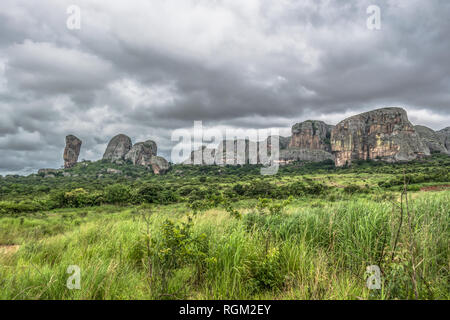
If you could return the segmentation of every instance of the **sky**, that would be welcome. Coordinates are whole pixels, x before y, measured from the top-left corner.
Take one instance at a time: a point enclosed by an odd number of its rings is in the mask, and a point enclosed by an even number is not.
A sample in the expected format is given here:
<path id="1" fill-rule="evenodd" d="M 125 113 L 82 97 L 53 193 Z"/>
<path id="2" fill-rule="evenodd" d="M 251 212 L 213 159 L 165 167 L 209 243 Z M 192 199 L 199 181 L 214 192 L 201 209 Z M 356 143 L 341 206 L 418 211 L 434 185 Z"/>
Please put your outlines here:
<path id="1" fill-rule="evenodd" d="M 158 154 L 170 159 L 171 150 L 176 143 L 170 140 L 175 129 L 190 129 L 197 119 L 207 128 L 276 128 L 287 137 L 293 124 L 310 119 L 322 120 L 333 125 L 349 116 L 380 107 L 402 107 L 407 110 L 410 121 L 438 130 L 450 125 L 450 1 L 444 0 L 353 0 L 307 0 L 303 1 L 277 0 L 129 0 L 125 1 L 45 0 L 1 0 L 0 8 L 0 174 L 30 174 L 41 168 L 59 168 L 63 163 L 62 157 L 66 135 L 74 134 L 83 141 L 80 159 L 97 160 L 101 158 L 109 140 L 118 133 L 129 135 L 134 143 L 151 139 L 158 143 Z M 371 4 L 380 7 L 380 29 L 368 28 L 367 21 L 371 16 L 366 10 Z M 73 11 L 67 11 L 72 4 L 80 9 L 80 28 L 72 28 Z"/>

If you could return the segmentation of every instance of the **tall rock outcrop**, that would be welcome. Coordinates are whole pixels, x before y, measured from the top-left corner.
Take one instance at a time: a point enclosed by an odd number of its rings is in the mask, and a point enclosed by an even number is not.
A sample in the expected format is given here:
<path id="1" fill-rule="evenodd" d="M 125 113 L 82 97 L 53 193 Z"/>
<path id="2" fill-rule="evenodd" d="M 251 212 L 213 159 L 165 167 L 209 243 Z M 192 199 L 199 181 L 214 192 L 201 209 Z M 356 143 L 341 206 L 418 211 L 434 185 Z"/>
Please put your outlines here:
<path id="1" fill-rule="evenodd" d="M 127 136 L 123 134 L 119 134 L 112 138 L 109 143 L 103 156 L 103 160 L 107 160 L 113 162 L 120 161 L 125 159 L 125 155 L 129 152 L 132 147 L 132 143 L 131 139 Z"/>
<path id="2" fill-rule="evenodd" d="M 362 160 L 373 159 L 378 159 L 390 162 L 401 161 L 409 161 L 430 154 L 428 147 L 425 146 L 409 121 L 405 110 L 401 108 L 382 108 L 353 116 L 342 121 L 336 125 L 331 134 L 331 143 L 332 151 L 335 156 L 335 162 L 336 166 L 350 165 L 353 160 L 362 159 Z"/>
<path id="3" fill-rule="evenodd" d="M 214 148 L 208 148 L 205 146 L 203 146 L 198 149 L 192 151 L 189 158 L 182 162 L 182 164 L 191 165 L 191 164 L 202 165 L 210 165 L 215 164 L 216 151 L 218 151 Z"/>
<path id="4" fill-rule="evenodd" d="M 291 139 L 289 144 L 289 148 L 295 148 L 311 150 L 323 150 L 331 153 L 331 148 L 330 141 L 332 126 L 328 125 L 322 121 L 312 120 L 308 120 L 301 123 L 295 124 L 292 128 L 292 134 Z"/>
<path id="5" fill-rule="evenodd" d="M 243 164 L 265 163 L 271 155 L 272 147 L 272 140 L 278 137 L 279 157 L 279 164 L 285 164 L 297 161 L 319 162 L 326 160 L 335 160 L 330 151 L 329 139 L 332 126 L 327 125 L 320 121 L 309 121 L 310 126 L 310 130 L 306 129 L 307 124 L 302 132 L 298 130 L 300 124 L 294 126 L 293 130 L 296 134 L 295 138 L 279 136 L 270 136 L 263 142 L 258 142 L 241 139 L 231 141 L 223 140 L 217 147 L 212 149 L 205 146 L 193 151 L 188 159 L 183 162 L 183 164 L 228 164 L 232 165 Z M 321 123 L 315 128 L 321 128 L 316 131 L 312 126 L 313 122 Z M 227 143 L 234 148 L 228 154 L 227 150 Z M 257 155 L 251 155 L 252 150 Z M 195 163 L 195 157 L 200 161 Z M 262 149 L 265 146 L 266 150 Z"/>
<path id="6" fill-rule="evenodd" d="M 82 141 L 75 136 L 73 135 L 69 135 L 67 136 L 66 137 L 66 145 L 64 151 L 63 157 L 64 161 L 64 168 L 71 168 L 77 163 L 80 152 Z"/>
<path id="7" fill-rule="evenodd" d="M 146 140 L 148 141 L 136 143 L 125 156 L 125 160 L 129 160 L 132 164 L 137 165 L 146 166 L 150 165 L 152 157 L 157 155 L 157 146 L 155 142 L 151 140 Z"/>
<path id="8" fill-rule="evenodd" d="M 267 144 L 270 150 L 271 147 L 271 143 L 273 138 L 278 138 L 279 149 L 281 150 L 286 149 L 288 148 L 291 141 L 291 137 L 275 136 L 270 136 L 265 140 L 267 140 Z M 261 145 L 261 143 L 258 144 Z"/>
<path id="9" fill-rule="evenodd" d="M 284 148 L 280 146 L 280 164 L 285 164 L 297 161 L 320 162 L 326 160 L 335 160 L 331 152 L 330 137 L 333 126 L 327 124 L 322 121 L 314 120 L 308 120 L 303 122 L 293 125 L 291 132 L 292 132 L 288 146 Z"/>
<path id="10" fill-rule="evenodd" d="M 198 149 L 191 152 L 190 157 L 183 162 L 183 164 L 209 165 L 213 164 L 220 165 L 230 164 L 228 165 L 249 164 L 259 164 L 263 162 L 261 159 L 261 154 L 266 158 L 271 155 L 272 142 L 274 138 L 278 138 L 278 143 L 279 149 L 283 149 L 287 148 L 290 140 L 288 137 L 276 136 L 269 136 L 265 141 L 265 143 L 261 142 L 252 141 L 248 139 L 224 140 L 218 144 L 217 148 L 208 148 L 204 145 Z M 232 146 L 232 151 L 226 148 Z M 267 150 L 262 150 L 263 146 L 265 146 Z"/>
<path id="11" fill-rule="evenodd" d="M 430 152 L 433 152 L 448 153 L 447 146 L 446 148 L 445 142 L 438 133 L 431 129 L 425 126 L 417 125 L 414 128 L 424 144 L 429 148 Z"/>
<path id="12" fill-rule="evenodd" d="M 249 139 L 238 139 L 236 140 L 225 140 L 220 143 L 216 149 L 215 154 L 215 163 L 219 165 L 224 164 L 234 165 L 241 164 L 258 163 L 258 143 L 254 141 L 250 141 Z M 227 149 L 232 145 L 232 150 Z"/>
<path id="13" fill-rule="evenodd" d="M 450 154 L 450 127 L 446 127 L 446 128 L 436 132 L 440 139 L 443 144 L 449 152 Z"/>

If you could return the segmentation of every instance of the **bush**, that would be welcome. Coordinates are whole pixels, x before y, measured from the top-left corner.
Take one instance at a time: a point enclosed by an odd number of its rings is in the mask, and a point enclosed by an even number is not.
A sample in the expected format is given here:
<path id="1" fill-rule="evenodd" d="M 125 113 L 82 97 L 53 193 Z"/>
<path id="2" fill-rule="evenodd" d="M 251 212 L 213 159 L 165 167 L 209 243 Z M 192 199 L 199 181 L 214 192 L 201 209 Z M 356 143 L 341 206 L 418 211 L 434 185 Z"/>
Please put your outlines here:
<path id="1" fill-rule="evenodd" d="M 13 202 L 9 201 L 0 202 L 0 214 L 15 214 L 27 212 L 35 212 L 43 209 L 43 206 L 39 202 L 26 200 L 28 201 Z"/>
<path id="2" fill-rule="evenodd" d="M 252 267 L 253 280 L 257 288 L 261 290 L 268 290 L 279 289 L 283 286 L 284 282 L 284 275 L 282 271 L 282 265 L 280 260 L 280 254 L 277 248 L 272 248 L 267 254 L 262 261 L 257 261 Z"/>
<path id="3" fill-rule="evenodd" d="M 89 206 L 100 205 L 103 201 L 102 194 L 98 192 L 94 193 L 91 193 L 82 188 L 78 188 L 67 192 L 63 191 L 53 192 L 51 193 L 48 201 L 47 202 L 47 206 L 49 209 L 69 207 L 72 208 L 77 208 Z"/>
<path id="4" fill-rule="evenodd" d="M 131 201 L 131 192 L 129 187 L 121 184 L 115 184 L 105 188 L 105 192 L 104 197 L 106 202 L 112 204 L 125 204 Z"/>
<path id="5" fill-rule="evenodd" d="M 73 190 L 64 194 L 64 200 L 65 206 L 69 207 L 73 207 L 77 208 L 86 206 L 91 205 L 90 198 L 88 192 L 82 188 L 78 188 L 78 189 Z"/>
<path id="6" fill-rule="evenodd" d="M 352 194 L 361 192 L 361 187 L 357 186 L 359 185 L 350 184 L 344 187 L 344 192 L 348 194 Z"/>
<path id="7" fill-rule="evenodd" d="M 192 233 L 192 220 L 190 219 L 185 223 L 178 224 L 167 218 L 162 225 L 159 237 L 152 237 L 150 241 L 150 249 L 151 259 L 155 268 L 154 271 L 158 275 L 157 280 L 159 283 L 159 289 L 162 295 L 169 294 L 168 289 L 169 279 L 173 276 L 175 271 L 180 268 L 187 265 L 195 265 L 197 270 L 197 277 L 203 271 L 207 256 L 206 236 L 203 234 L 196 236 Z"/>
<path id="8" fill-rule="evenodd" d="M 138 190 L 135 198 L 135 202 L 142 203 L 170 204 L 179 201 L 179 197 L 177 193 L 172 190 L 168 188 L 165 188 L 159 185 L 152 185 L 148 184 L 143 186 Z"/>

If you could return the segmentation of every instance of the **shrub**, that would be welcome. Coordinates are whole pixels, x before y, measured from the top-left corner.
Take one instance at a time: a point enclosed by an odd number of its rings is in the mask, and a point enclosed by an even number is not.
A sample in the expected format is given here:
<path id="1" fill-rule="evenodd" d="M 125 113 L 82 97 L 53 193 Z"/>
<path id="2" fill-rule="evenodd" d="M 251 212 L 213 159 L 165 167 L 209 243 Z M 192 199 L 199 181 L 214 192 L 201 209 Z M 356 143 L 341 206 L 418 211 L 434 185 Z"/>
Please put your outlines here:
<path id="1" fill-rule="evenodd" d="M 359 185 L 350 184 L 344 187 L 344 192 L 348 194 L 352 194 L 361 192 L 361 187 L 357 186 Z"/>
<path id="2" fill-rule="evenodd" d="M 269 290 L 278 289 L 282 287 L 284 283 L 284 275 L 282 271 L 282 265 L 280 259 L 280 254 L 277 248 L 271 248 L 262 261 L 257 261 L 252 267 L 253 280 L 257 288 L 261 290 Z"/>
<path id="3" fill-rule="evenodd" d="M 124 204 L 130 202 L 131 198 L 131 192 L 129 187 L 121 184 L 115 184 L 105 188 L 105 192 L 104 196 L 105 200 L 107 203 L 116 204 Z"/>
<path id="4" fill-rule="evenodd" d="M 159 203 L 160 192 L 161 193 L 163 189 L 160 185 L 153 185 L 147 184 L 140 188 L 137 192 L 136 202 L 141 203 L 141 202 L 148 203 Z"/>
<path id="5" fill-rule="evenodd" d="M 86 206 L 91 205 L 90 198 L 88 192 L 82 188 L 78 188 L 78 189 L 73 190 L 64 194 L 64 200 L 65 206 L 69 207 L 73 207 L 77 208 Z"/>
<path id="6" fill-rule="evenodd" d="M 25 200 L 26 201 L 14 202 L 8 201 L 0 202 L 0 214 L 15 214 L 27 212 L 35 212 L 43 209 L 43 206 L 39 203 L 35 201 Z"/>
<path id="7" fill-rule="evenodd" d="M 167 218 L 162 225 L 159 237 L 152 237 L 150 243 L 150 251 L 151 257 L 159 283 L 159 287 L 162 295 L 168 294 L 168 279 L 174 275 L 175 270 L 187 265 L 195 265 L 197 268 L 197 273 L 202 270 L 206 262 L 207 255 L 205 251 L 208 247 L 204 245 L 206 237 L 203 233 L 197 237 L 192 234 L 192 220 L 188 218 L 188 222 L 178 224 Z"/>
<path id="8" fill-rule="evenodd" d="M 169 188 L 165 188 L 160 185 L 148 184 L 141 187 L 137 192 L 135 198 L 135 202 L 140 203 L 148 203 L 165 204 L 174 203 L 180 200 L 178 194 Z"/>

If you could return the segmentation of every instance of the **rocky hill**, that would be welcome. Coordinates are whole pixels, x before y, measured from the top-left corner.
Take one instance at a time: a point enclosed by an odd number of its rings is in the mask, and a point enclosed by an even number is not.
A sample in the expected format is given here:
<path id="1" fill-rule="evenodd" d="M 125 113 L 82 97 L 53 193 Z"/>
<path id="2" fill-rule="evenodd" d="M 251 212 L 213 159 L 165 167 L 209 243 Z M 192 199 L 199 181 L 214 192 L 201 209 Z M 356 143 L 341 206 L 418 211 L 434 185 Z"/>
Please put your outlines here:
<path id="1" fill-rule="evenodd" d="M 425 126 L 417 125 L 413 127 L 421 139 L 424 145 L 427 146 L 430 152 L 449 153 L 449 152 L 446 146 L 446 142 L 445 135 L 443 136 L 431 129 Z"/>
<path id="2" fill-rule="evenodd" d="M 405 110 L 401 108 L 383 108 L 353 116 L 342 121 L 332 130 L 331 139 L 332 151 L 335 157 L 335 162 L 336 166 L 350 165 L 353 160 L 358 160 L 377 159 L 390 162 L 401 161 L 408 161 L 425 156 L 430 155 L 430 150 L 419 136 L 412 125 L 409 121 Z"/>
<path id="3" fill-rule="evenodd" d="M 322 121 L 312 120 L 307 120 L 307 121 L 300 123 L 295 124 L 292 128 L 292 135 L 289 144 L 289 148 L 295 148 L 313 150 L 321 150 L 331 152 L 331 146 L 330 142 L 331 132 L 333 126 L 327 124 Z"/>
<path id="4" fill-rule="evenodd" d="M 443 144 L 446 148 L 449 154 L 450 152 L 450 127 L 446 127 L 446 128 L 436 132 L 437 134 L 440 138 Z"/>
<path id="5" fill-rule="evenodd" d="M 381 108 L 350 117 L 333 126 L 317 120 L 309 120 L 293 125 L 291 137 L 279 137 L 279 164 L 287 164 L 297 161 L 320 162 L 326 160 L 333 160 L 336 166 L 350 165 L 355 160 L 381 160 L 389 162 L 408 161 L 430 155 L 431 152 L 450 153 L 450 127 L 437 132 L 423 126 L 413 126 L 408 119 L 406 111 L 401 108 Z M 239 141 L 234 142 L 234 153 L 226 154 L 226 140 L 215 149 L 208 149 L 204 147 L 198 150 L 193 151 L 190 158 L 186 160 L 183 164 L 194 164 L 194 157 L 200 160 L 197 164 L 209 164 L 201 160 L 203 156 L 217 164 L 225 163 L 232 164 L 243 163 L 238 157 L 236 152 Z M 244 163 L 249 163 L 249 150 L 259 150 L 261 143 L 241 140 L 241 143 L 245 143 L 245 154 Z M 267 143 L 270 147 L 270 137 Z M 258 156 L 257 162 L 261 162 Z"/>
<path id="6" fill-rule="evenodd" d="M 264 141 L 257 142 L 248 140 L 223 141 L 215 148 L 209 148 L 203 147 L 192 152 L 189 158 L 185 160 L 182 164 L 222 164 L 255 164 L 266 163 L 266 159 L 261 158 L 266 152 L 258 152 L 262 147 L 269 148 L 269 156 L 274 137 L 278 139 L 279 147 L 279 162 L 282 166 L 296 161 L 311 162 L 321 162 L 327 160 L 333 160 L 336 166 L 350 165 L 354 160 L 380 160 L 389 162 L 408 161 L 427 156 L 433 153 L 450 154 L 450 126 L 437 132 L 427 127 L 418 125 L 413 126 L 408 119 L 406 111 L 401 108 L 381 108 L 353 116 L 343 120 L 335 126 L 329 125 L 322 121 L 310 120 L 294 124 L 291 129 L 292 135 L 288 137 L 277 136 L 269 137 Z M 117 165 L 129 164 L 147 168 L 155 174 L 163 174 L 170 168 L 167 160 L 157 155 L 157 146 L 155 142 L 150 140 L 133 144 L 131 138 L 123 134 L 118 134 L 109 141 L 102 160 Z M 82 141 L 74 135 L 67 135 L 63 157 L 65 170 L 76 166 L 79 157 Z M 56 169 L 40 169 L 39 174 L 50 177 L 59 174 Z M 237 150 L 245 150 L 241 155 Z M 226 150 L 231 146 L 233 150 Z"/>

